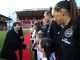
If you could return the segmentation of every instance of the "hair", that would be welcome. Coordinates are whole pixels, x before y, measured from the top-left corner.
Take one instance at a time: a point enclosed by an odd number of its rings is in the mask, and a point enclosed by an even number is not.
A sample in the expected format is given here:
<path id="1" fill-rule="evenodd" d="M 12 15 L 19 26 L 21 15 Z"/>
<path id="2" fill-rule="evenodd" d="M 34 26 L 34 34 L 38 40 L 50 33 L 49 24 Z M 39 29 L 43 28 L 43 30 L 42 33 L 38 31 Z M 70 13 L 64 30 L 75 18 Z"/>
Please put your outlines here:
<path id="1" fill-rule="evenodd" d="M 42 38 L 41 43 L 41 48 L 44 48 L 45 53 L 48 60 L 49 60 L 50 55 L 52 52 L 51 51 L 52 47 L 51 49 L 52 44 L 51 39 L 47 38 Z"/>
<path id="2" fill-rule="evenodd" d="M 40 37 L 40 39 L 45 37 L 43 32 L 39 33 L 36 33 L 36 37 L 37 35 L 39 39 Z"/>
<path id="3" fill-rule="evenodd" d="M 76 19 L 78 16 L 79 15 L 77 6 L 75 0 L 71 0 L 67 1 L 69 0 L 65 0 L 63 1 L 59 1 L 61 2 L 57 3 L 54 9 L 56 11 L 60 11 L 62 8 L 67 10 L 70 14 L 71 18 Z"/>
<path id="4" fill-rule="evenodd" d="M 21 23 L 19 22 L 14 22 L 13 25 L 14 26 L 18 25 L 16 24 L 21 25 Z"/>
<path id="5" fill-rule="evenodd" d="M 38 22 L 34 23 L 34 24 L 37 28 L 36 32 L 37 31 L 41 30 L 41 24 Z"/>
<path id="6" fill-rule="evenodd" d="M 45 12 L 47 16 L 53 17 L 51 13 L 52 8 L 49 9 L 51 10 L 45 11 Z"/>
<path id="7" fill-rule="evenodd" d="M 65 0 L 63 1 L 59 1 L 61 2 L 57 3 L 54 9 L 54 10 L 59 12 L 60 11 L 62 10 L 60 9 L 65 9 L 69 14 L 71 18 L 71 23 L 73 27 L 71 28 L 74 29 L 78 26 L 79 26 L 80 22 L 79 9 L 78 11 L 77 5 L 75 1 L 76 0 Z"/>
<path id="8" fill-rule="evenodd" d="M 50 12 L 52 17 L 53 17 L 52 14 L 52 7 L 50 7 Z"/>

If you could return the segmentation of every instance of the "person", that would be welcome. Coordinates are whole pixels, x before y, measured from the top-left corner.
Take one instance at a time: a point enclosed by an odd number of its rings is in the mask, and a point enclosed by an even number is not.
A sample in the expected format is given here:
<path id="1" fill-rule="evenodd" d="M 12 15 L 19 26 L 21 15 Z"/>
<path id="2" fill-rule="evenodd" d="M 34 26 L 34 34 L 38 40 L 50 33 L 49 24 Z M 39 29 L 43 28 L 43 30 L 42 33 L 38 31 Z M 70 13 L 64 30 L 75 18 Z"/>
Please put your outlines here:
<path id="1" fill-rule="evenodd" d="M 41 46 L 40 48 L 40 43 L 43 37 L 45 37 L 44 33 L 41 31 L 39 31 L 36 35 L 35 45 L 37 46 L 37 60 L 42 60 L 43 58 L 43 54 L 40 50 Z"/>
<path id="2" fill-rule="evenodd" d="M 52 40 L 51 42 L 50 38 L 44 37 L 46 38 L 42 38 L 40 43 L 41 49 L 40 49 L 42 53 L 43 51 L 43 58 L 44 56 L 43 60 L 45 58 L 47 60 L 55 60 L 55 56 L 54 55 L 56 54 L 52 54 L 52 50 L 51 52 L 52 48 L 51 45 L 52 47 Z"/>
<path id="3" fill-rule="evenodd" d="M 24 41 L 23 30 L 21 26 L 20 27 L 20 28 L 18 32 L 18 33 L 20 37 L 22 42 Z M 21 21 L 19 20 L 15 21 L 18 22 L 21 24 Z"/>
<path id="4" fill-rule="evenodd" d="M 57 42 L 58 46 L 57 44 L 58 50 L 58 60 L 80 60 L 80 18 L 78 12 L 78 11 L 75 0 L 64 0 L 66 1 L 61 1 L 56 4 L 54 8 L 53 10 L 52 8 L 52 14 L 56 20 L 61 26 L 62 24 L 62 29 L 58 38 Z"/>
<path id="5" fill-rule="evenodd" d="M 20 36 L 18 32 L 20 29 L 20 25 L 22 25 L 18 22 L 14 22 L 13 25 L 13 26 L 7 33 L 3 47 L 1 53 L 1 57 L 9 60 L 17 60 L 17 58 L 15 52 L 18 48 L 18 50 L 22 49 L 26 49 L 26 45 L 22 44 Z"/>
<path id="6" fill-rule="evenodd" d="M 37 23 L 34 23 L 33 27 L 34 31 L 32 35 L 32 40 L 33 38 L 32 43 L 33 41 L 32 47 L 32 51 L 34 51 L 34 54 L 35 60 L 39 59 L 37 57 L 37 45 L 35 45 L 36 35 L 42 28 L 41 29 L 41 24 L 39 22 L 35 22 Z"/>
<path id="7" fill-rule="evenodd" d="M 45 36 L 47 36 L 46 33 L 49 26 L 49 22 L 47 18 L 46 20 L 45 16 L 42 20 L 42 24 L 43 22 L 42 26 L 42 30 L 45 34 Z"/>
<path id="8" fill-rule="evenodd" d="M 57 37 L 61 29 L 61 27 L 54 19 L 54 18 L 51 13 L 51 10 L 47 11 L 45 11 L 44 14 L 45 19 L 49 22 L 48 23 L 45 35 L 49 38 L 50 38 L 50 39 L 53 43 L 52 47 L 54 48 L 50 51 L 54 52 L 51 54 L 55 57 L 56 57 L 55 53 L 57 50 L 56 49 L 57 45 L 56 47 L 57 43 L 56 45 Z M 55 58 L 54 57 L 54 59 L 55 59 Z"/>
<path id="9" fill-rule="evenodd" d="M 23 43 L 24 39 L 22 27 L 21 26 L 18 32 L 18 35 L 19 33 L 21 43 Z M 21 47 L 19 50 L 19 54 L 20 60 L 22 60 L 22 54 L 23 56 L 22 49 Z"/>
<path id="10" fill-rule="evenodd" d="M 20 28 L 18 32 L 18 35 L 20 36 L 20 40 L 22 44 L 24 41 L 23 31 L 21 25 Z M 20 60 L 22 60 L 22 54 L 23 56 L 22 49 L 21 47 L 19 50 L 19 56 Z M 15 21 L 18 22 L 21 24 L 21 21 L 19 20 Z"/>
<path id="11" fill-rule="evenodd" d="M 49 11 L 45 11 L 44 16 L 47 21 L 48 21 L 48 25 L 50 26 L 47 27 L 45 35 L 47 35 L 47 37 L 51 39 L 53 43 L 53 50 L 51 51 L 56 51 L 56 46 L 57 42 L 56 44 L 57 38 L 57 37 L 59 33 L 62 28 L 54 19 L 52 16 L 50 9 Z"/>
<path id="12" fill-rule="evenodd" d="M 33 24 L 33 29 L 32 27 L 33 31 L 31 36 L 32 42 L 33 45 L 35 42 L 35 36 L 37 32 L 38 34 L 38 30 L 39 32 L 42 28 L 41 29 L 41 24 L 38 22 L 37 22 Z"/>

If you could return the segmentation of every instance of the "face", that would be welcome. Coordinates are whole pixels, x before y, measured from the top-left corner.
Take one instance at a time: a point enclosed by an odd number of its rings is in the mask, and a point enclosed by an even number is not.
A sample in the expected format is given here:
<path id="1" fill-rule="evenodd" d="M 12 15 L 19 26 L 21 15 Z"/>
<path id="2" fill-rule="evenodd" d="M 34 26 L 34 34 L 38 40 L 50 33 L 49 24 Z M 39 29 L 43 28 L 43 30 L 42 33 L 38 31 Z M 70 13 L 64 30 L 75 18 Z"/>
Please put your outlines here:
<path id="1" fill-rule="evenodd" d="M 37 26 L 33 25 L 33 29 L 37 30 Z"/>
<path id="2" fill-rule="evenodd" d="M 50 21 L 50 17 L 46 14 L 46 11 L 44 14 L 44 18 L 47 19 L 45 20 L 49 22 Z"/>
<path id="3" fill-rule="evenodd" d="M 40 46 L 39 51 L 42 51 L 40 52 L 45 53 L 44 48 L 41 47 L 41 43 L 40 41 Z"/>
<path id="4" fill-rule="evenodd" d="M 17 23 L 15 27 L 14 27 L 16 31 L 20 31 L 19 30 L 21 26 L 18 24 Z"/>
<path id="5" fill-rule="evenodd" d="M 52 17 L 53 15 L 57 23 L 62 24 L 63 22 L 63 15 L 60 11 L 56 11 L 52 10 Z"/>
<path id="6" fill-rule="evenodd" d="M 48 20 L 44 18 L 43 21 L 42 19 L 43 25 L 44 25 L 48 23 L 47 21 Z"/>

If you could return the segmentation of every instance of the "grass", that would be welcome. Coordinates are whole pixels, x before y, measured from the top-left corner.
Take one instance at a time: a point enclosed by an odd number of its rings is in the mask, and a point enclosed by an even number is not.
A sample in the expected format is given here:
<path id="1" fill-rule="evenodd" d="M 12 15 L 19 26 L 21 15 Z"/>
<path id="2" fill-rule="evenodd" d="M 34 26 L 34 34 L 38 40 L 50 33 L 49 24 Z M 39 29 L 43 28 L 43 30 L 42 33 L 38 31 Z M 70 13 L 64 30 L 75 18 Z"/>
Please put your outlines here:
<path id="1" fill-rule="evenodd" d="M 0 48 L 2 48 L 6 35 L 7 31 L 0 31 Z"/>
<path id="2" fill-rule="evenodd" d="M 23 34 L 24 36 L 29 32 L 31 31 L 27 30 L 23 30 Z"/>

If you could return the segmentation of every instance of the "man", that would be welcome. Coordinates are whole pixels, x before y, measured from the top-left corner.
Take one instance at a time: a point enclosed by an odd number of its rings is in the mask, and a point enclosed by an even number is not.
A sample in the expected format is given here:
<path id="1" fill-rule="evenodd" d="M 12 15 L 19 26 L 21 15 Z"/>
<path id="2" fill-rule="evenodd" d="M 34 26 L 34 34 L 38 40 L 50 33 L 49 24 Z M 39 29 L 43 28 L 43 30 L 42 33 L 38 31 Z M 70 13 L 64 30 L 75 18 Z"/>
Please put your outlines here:
<path id="1" fill-rule="evenodd" d="M 17 58 L 15 52 L 18 48 L 19 51 L 21 49 L 25 49 L 26 47 L 26 45 L 22 44 L 21 38 L 19 34 L 19 31 L 21 26 L 19 25 L 21 25 L 20 22 L 15 22 L 14 21 L 13 26 L 7 33 L 4 44 L 2 50 L 1 54 L 2 58 L 5 58 L 9 60 L 17 60 Z"/>

